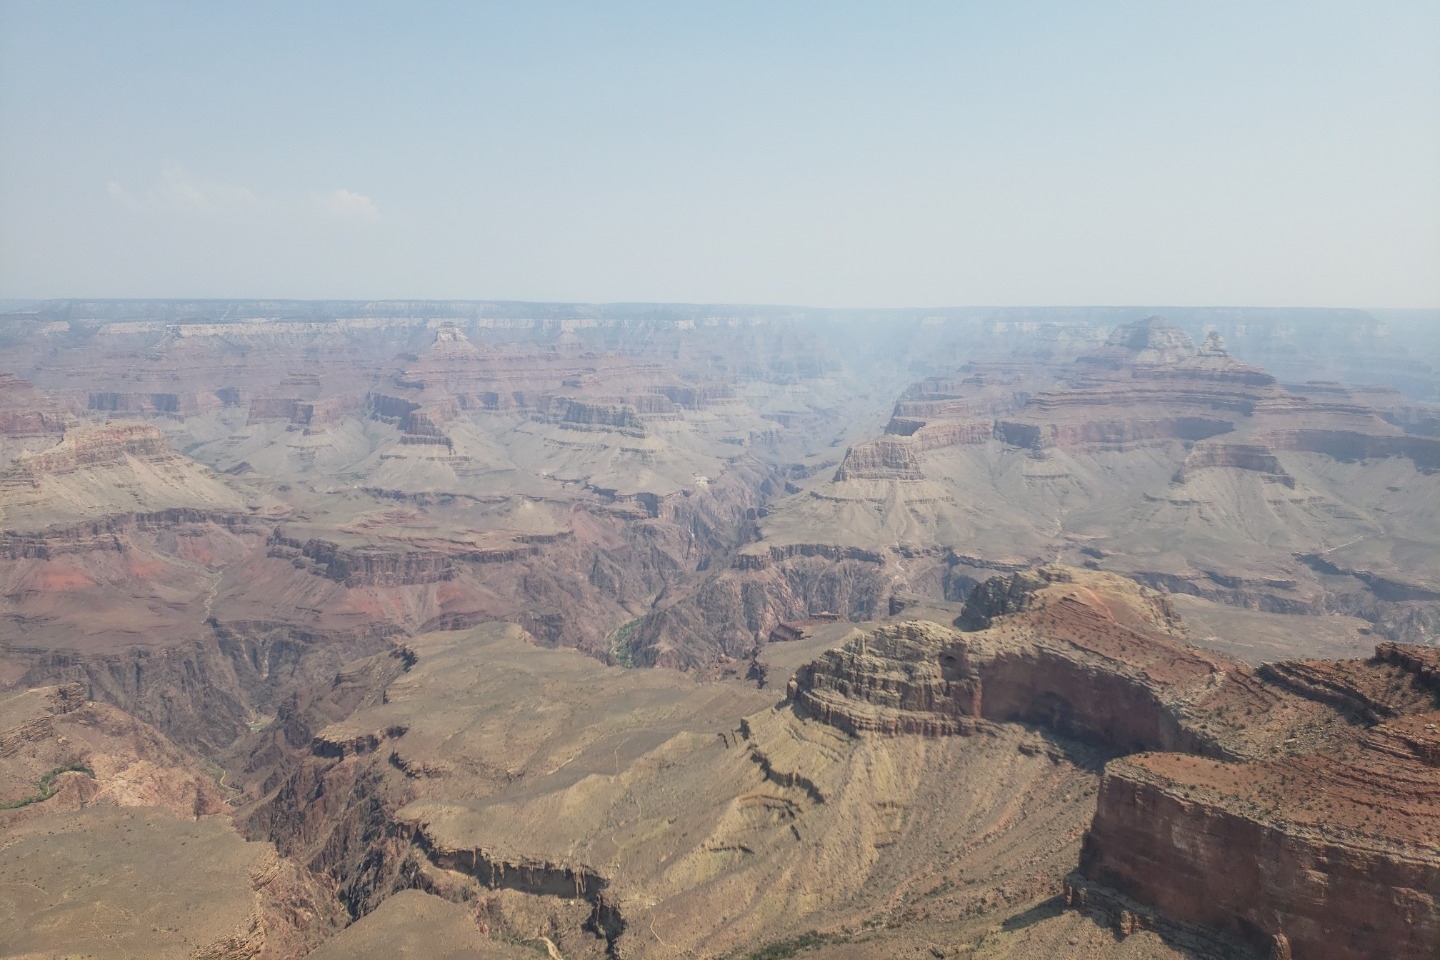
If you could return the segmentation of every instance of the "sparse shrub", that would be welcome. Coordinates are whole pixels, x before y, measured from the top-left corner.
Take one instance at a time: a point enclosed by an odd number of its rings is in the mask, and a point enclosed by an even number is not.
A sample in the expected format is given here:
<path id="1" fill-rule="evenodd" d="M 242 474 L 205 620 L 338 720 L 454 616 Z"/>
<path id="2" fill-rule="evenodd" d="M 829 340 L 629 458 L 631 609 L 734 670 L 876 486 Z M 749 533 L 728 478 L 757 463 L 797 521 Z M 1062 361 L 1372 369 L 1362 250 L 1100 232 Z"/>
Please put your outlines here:
<path id="1" fill-rule="evenodd" d="M 750 954 L 746 960 L 787 960 L 804 950 L 812 949 L 830 943 L 837 942 L 840 938 L 833 934 L 826 934 L 811 930 L 796 937 L 772 943 Z"/>
<path id="2" fill-rule="evenodd" d="M 37 793 L 20 799 L 0 802 L 0 810 L 17 809 L 35 803 L 42 802 L 53 796 L 58 789 L 53 782 L 62 774 L 68 772 L 80 772 L 93 779 L 95 775 L 93 771 L 83 764 L 73 763 L 53 769 L 41 777 L 37 785 Z"/>

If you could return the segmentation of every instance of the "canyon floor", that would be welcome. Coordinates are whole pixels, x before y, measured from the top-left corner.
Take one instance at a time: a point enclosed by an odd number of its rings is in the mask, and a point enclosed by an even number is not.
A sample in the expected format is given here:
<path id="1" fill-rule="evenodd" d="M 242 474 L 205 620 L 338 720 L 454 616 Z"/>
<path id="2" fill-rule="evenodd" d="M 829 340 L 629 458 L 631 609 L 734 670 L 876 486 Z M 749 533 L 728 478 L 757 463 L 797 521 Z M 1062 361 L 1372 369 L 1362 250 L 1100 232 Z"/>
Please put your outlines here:
<path id="1" fill-rule="evenodd" d="M 0 957 L 976 957 L 1433 957 L 1440 946 L 1440 347 L 1429 319 L 1342 311 L 1179 311 L 1169 320 L 1121 310 L 844 313 L 773 308 L 508 304 L 59 301 L 0 318 Z"/>

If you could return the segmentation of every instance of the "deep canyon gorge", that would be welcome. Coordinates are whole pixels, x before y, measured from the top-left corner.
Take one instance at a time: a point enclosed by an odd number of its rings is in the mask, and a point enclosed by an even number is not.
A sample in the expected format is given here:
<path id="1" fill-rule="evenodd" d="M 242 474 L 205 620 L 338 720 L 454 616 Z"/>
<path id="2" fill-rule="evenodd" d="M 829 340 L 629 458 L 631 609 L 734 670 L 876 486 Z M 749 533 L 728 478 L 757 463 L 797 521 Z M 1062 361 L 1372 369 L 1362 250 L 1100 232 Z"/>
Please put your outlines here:
<path id="1" fill-rule="evenodd" d="M 50 301 L 0 316 L 0 843 L 0 943 L 6 956 L 383 957 L 422 943 L 432 956 L 694 957 L 1423 958 L 1440 950 L 1440 341 L 1432 316 L 1313 310 L 1075 310 L 829 311 L 777 308 L 452 302 Z"/>

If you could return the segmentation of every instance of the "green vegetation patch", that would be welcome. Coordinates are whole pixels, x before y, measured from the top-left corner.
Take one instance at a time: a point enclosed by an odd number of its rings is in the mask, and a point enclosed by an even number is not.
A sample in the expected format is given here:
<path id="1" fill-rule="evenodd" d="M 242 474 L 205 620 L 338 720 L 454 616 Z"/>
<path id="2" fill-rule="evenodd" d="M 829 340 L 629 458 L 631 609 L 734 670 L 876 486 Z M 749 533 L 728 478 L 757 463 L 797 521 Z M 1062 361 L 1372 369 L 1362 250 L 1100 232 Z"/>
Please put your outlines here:
<path id="1" fill-rule="evenodd" d="M 634 632 L 644 618 L 640 617 L 624 623 L 613 631 L 607 638 L 607 649 L 611 656 L 619 665 L 629 668 L 634 668 L 633 651 L 630 645 Z"/>
<path id="2" fill-rule="evenodd" d="M 41 777 L 37 785 L 37 793 L 27 797 L 9 801 L 0 801 L 0 810 L 16 809 L 47 800 L 59 790 L 55 782 L 60 775 L 70 772 L 79 772 L 94 780 L 95 774 L 89 767 L 78 763 L 58 767 L 50 771 Z"/>
<path id="3" fill-rule="evenodd" d="M 812 930 L 790 939 L 774 942 L 748 955 L 747 960 L 787 960 L 803 951 L 819 947 L 831 943 L 841 942 L 844 938 L 839 935 L 822 933 Z"/>

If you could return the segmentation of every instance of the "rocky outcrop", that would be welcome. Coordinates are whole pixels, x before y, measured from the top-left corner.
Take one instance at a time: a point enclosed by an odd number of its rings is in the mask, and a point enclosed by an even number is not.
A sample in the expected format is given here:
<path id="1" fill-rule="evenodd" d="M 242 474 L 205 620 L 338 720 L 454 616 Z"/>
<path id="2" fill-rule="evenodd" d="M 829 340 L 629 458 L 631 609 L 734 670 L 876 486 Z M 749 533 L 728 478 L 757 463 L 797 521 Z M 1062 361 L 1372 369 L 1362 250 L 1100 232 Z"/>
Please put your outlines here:
<path id="1" fill-rule="evenodd" d="M 1187 456 L 1174 477 L 1174 482 L 1183 483 L 1198 471 L 1209 468 L 1228 468 L 1252 471 L 1260 474 L 1269 479 L 1293 489 L 1296 480 L 1283 468 L 1275 454 L 1265 447 L 1253 444 L 1207 443 L 1197 443 Z"/>
<path id="2" fill-rule="evenodd" d="M 185 820 L 227 812 L 225 793 L 211 775 L 159 731 L 112 706 L 90 700 L 84 683 L 71 683 L 56 687 L 35 688 L 8 696 L 0 707 L 0 824 L 7 826 L 64 811 L 75 811 L 94 804 L 156 807 Z"/>
<path id="3" fill-rule="evenodd" d="M 457 850 L 449 848 L 429 837 L 423 826 L 416 830 L 415 845 L 436 867 L 470 876 L 489 889 L 505 889 L 533 895 L 587 901 L 593 910 L 586 927 L 612 947 L 625 931 L 626 924 L 619 905 L 607 893 L 611 881 L 591 867 L 556 863 L 537 858 L 508 857 L 480 848 Z"/>
<path id="4" fill-rule="evenodd" d="M 1431 713 L 1375 728 L 1357 746 L 1337 755 L 1311 754 L 1284 761 L 1240 766 L 1162 755 L 1144 755 L 1113 762 L 1106 769 L 1093 825 L 1086 841 L 1079 870 L 1085 877 L 1154 907 L 1171 917 L 1220 931 L 1263 953 L 1329 960 L 1363 960 L 1379 956 L 1408 960 L 1430 960 L 1440 939 L 1440 821 L 1434 800 L 1440 790 L 1440 742 L 1434 723 L 1440 714 Z"/>
<path id="5" fill-rule="evenodd" d="M 856 445 L 848 450 L 834 478 L 837 483 L 852 480 L 889 480 L 916 481 L 925 479 L 919 463 L 917 445 L 905 439 L 889 437 Z"/>
<path id="6" fill-rule="evenodd" d="M 909 623 L 883 627 L 801 668 L 790 683 L 788 696 L 806 712 L 851 732 L 943 734 L 973 732 L 980 721 L 1036 723 L 1059 734 L 1113 750 L 1176 749 L 1214 756 L 1227 755 L 1228 749 L 1188 720 L 1190 705 L 1204 697 L 1220 673 L 1221 664 L 1176 640 L 1163 603 L 1117 577 L 1072 574 L 1059 568 L 1042 568 L 1037 575 L 992 579 L 971 594 L 975 612 L 962 619 L 979 632 L 961 633 L 936 625 Z M 1131 623 L 1120 622 L 1095 591 L 1112 591 L 1137 611 Z"/>
<path id="7" fill-rule="evenodd" d="M 592 432 L 611 432 L 630 437 L 642 438 L 647 435 L 646 428 L 633 407 L 627 405 L 596 403 L 557 397 L 551 404 L 551 410 L 541 419 L 556 424 L 564 429 Z"/>
<path id="8" fill-rule="evenodd" d="M 1040 577 L 1018 572 L 1008 577 L 993 577 L 978 585 L 972 592 L 966 602 L 961 615 L 956 622 L 956 626 L 964 630 L 988 630 L 995 618 L 1027 610 L 1033 604 L 1037 593 L 1048 584 Z"/>
<path id="9" fill-rule="evenodd" d="M 1404 457 L 1413 461 L 1419 470 L 1431 473 L 1440 470 L 1440 439 L 1409 435 L 1377 435 L 1351 430 L 1330 430 L 1317 428 L 1274 432 L 1265 437 L 1266 441 L 1276 449 L 1316 453 L 1341 461 L 1354 461 L 1392 457 Z"/>
<path id="10" fill-rule="evenodd" d="M 123 463 L 126 457 L 159 460 L 177 457 L 162 434 L 156 427 L 146 424 L 116 424 L 69 431 L 61 442 L 46 450 L 21 454 L 7 472 L 12 482 L 27 477 L 33 484 L 42 475 L 60 475 L 71 474 L 90 468 Z"/>
<path id="11" fill-rule="evenodd" d="M 690 410 L 697 410 L 735 399 L 736 395 L 734 388 L 727 383 L 714 383 L 694 385 L 663 385 L 653 388 L 657 394 L 664 396 L 677 406 Z"/>
<path id="12" fill-rule="evenodd" d="M 23 438 L 58 437 L 75 418 L 58 404 L 45 398 L 28 381 L 0 370 L 0 438 Z"/>
<path id="13" fill-rule="evenodd" d="M 21 532 L 0 531 L 0 558 L 9 560 L 30 559 L 50 560 L 66 555 L 102 551 L 124 552 L 129 536 L 170 530 L 189 525 L 213 525 L 234 534 L 261 535 L 270 530 L 270 523 L 248 514 L 235 514 L 197 508 L 175 507 L 154 512 L 114 514 L 92 522 Z"/>
<path id="14" fill-rule="evenodd" d="M 787 694 L 804 713 L 854 734 L 972 735 L 997 722 L 1021 721 L 1125 755 L 1106 766 L 1097 808 L 1068 902 L 1112 917 L 1124 934 L 1148 925 L 1193 924 L 1260 952 L 1336 960 L 1378 956 L 1429 959 L 1440 938 L 1440 655 L 1433 649 L 1383 643 L 1371 661 L 1313 661 L 1270 664 L 1258 671 L 1180 643 L 1178 621 L 1165 602 L 1109 578 L 1045 567 L 1028 577 L 996 578 L 975 591 L 965 634 L 928 622 L 884 626 L 799 669 Z"/>
<path id="15" fill-rule="evenodd" d="M 335 423 L 359 407 L 359 399 L 350 395 L 316 400 L 308 400 L 289 398 L 256 398 L 250 402 L 248 421 L 252 423 L 268 420 L 282 420 L 298 427 L 318 427 Z"/>
<path id="16" fill-rule="evenodd" d="M 1119 326 L 1110 335 L 1101 351 L 1092 356 L 1096 361 L 1113 358 L 1123 361 L 1144 364 L 1171 364 L 1190 359 L 1199 353 L 1193 342 L 1184 332 L 1159 316 L 1151 316 L 1141 320 Z"/>
<path id="17" fill-rule="evenodd" d="M 787 697 L 821 721 L 851 733 L 916 734 L 934 736 L 975 732 L 982 724 L 983 683 L 966 646 L 954 643 L 954 633 L 936 625 L 910 622 L 880 628 L 840 650 L 827 652 L 821 659 L 801 668 L 788 684 Z"/>

